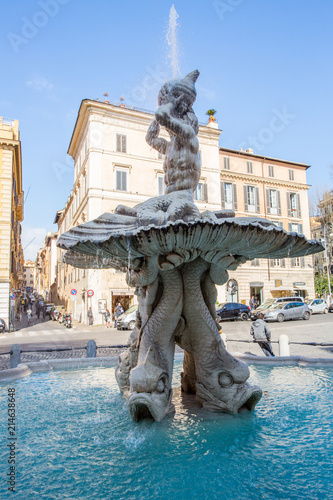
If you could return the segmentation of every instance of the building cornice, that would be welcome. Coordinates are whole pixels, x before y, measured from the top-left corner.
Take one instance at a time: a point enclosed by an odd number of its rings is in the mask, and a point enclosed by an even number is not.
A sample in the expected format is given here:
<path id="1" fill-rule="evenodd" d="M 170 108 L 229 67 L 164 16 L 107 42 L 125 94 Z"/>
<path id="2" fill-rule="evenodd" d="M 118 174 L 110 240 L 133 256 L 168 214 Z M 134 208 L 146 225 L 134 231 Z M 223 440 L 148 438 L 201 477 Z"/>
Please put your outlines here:
<path id="1" fill-rule="evenodd" d="M 280 159 L 267 156 L 260 155 L 253 153 L 248 153 L 250 152 L 236 150 L 222 147 L 219 147 L 220 154 L 226 153 L 227 154 L 232 154 L 238 156 L 245 157 L 249 161 L 254 158 L 260 161 L 265 161 L 271 164 L 277 163 L 278 164 L 285 164 L 303 168 L 306 169 L 310 168 L 310 165 L 303 163 Z"/>
<path id="2" fill-rule="evenodd" d="M 279 179 L 267 178 L 263 178 L 259 176 L 255 176 L 251 174 L 231 172 L 224 170 L 220 172 L 221 180 L 241 180 L 246 183 L 264 184 L 265 186 L 282 187 L 296 191 L 301 190 L 308 190 L 311 186 L 306 184 L 291 182 L 293 181 L 286 181 Z"/>

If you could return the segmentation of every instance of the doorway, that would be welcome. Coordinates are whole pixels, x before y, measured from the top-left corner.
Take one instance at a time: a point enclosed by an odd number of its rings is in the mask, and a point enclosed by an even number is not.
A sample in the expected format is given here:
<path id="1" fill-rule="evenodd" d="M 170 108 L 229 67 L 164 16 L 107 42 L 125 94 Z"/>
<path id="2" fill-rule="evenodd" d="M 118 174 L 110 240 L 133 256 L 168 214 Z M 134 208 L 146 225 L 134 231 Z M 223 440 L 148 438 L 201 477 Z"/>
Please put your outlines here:
<path id="1" fill-rule="evenodd" d="M 256 301 L 256 307 L 260 306 L 262 304 L 263 300 L 263 287 L 261 286 L 251 286 L 250 289 L 250 297 L 251 299 L 253 295 L 254 296 Z"/>
<path id="2" fill-rule="evenodd" d="M 114 293 L 112 291 L 112 299 L 111 308 L 112 306 L 111 313 L 113 314 L 118 303 L 120 303 L 124 310 L 125 311 L 130 308 L 133 303 L 133 298 L 134 298 L 132 294 L 128 294 Z"/>

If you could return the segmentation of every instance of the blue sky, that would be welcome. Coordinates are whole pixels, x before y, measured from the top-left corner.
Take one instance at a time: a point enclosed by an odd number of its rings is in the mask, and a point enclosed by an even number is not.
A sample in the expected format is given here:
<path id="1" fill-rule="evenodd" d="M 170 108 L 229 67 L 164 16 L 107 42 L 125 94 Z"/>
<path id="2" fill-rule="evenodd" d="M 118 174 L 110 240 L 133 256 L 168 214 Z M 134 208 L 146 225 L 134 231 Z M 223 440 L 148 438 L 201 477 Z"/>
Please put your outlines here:
<path id="1" fill-rule="evenodd" d="M 24 246 L 36 235 L 35 241 L 26 248 L 25 258 L 33 258 L 46 232 L 57 230 L 53 223 L 56 211 L 64 206 L 73 182 L 72 162 L 67 156 L 67 150 L 81 100 L 85 98 L 101 98 L 107 90 L 111 102 L 118 102 L 123 95 L 126 104 L 154 110 L 159 82 L 172 76 L 166 34 L 169 12 L 172 2 L 164 0 L 117 1 L 57 0 L 17 0 L 2 3 L 0 25 L 1 76 L 0 81 L 0 115 L 10 119 L 19 119 L 21 130 L 24 190 L 27 195 L 23 228 Z M 257 153 L 311 164 L 307 182 L 313 186 L 312 190 L 332 187 L 333 181 L 331 176 L 333 112 L 332 95 L 333 68 L 332 59 L 333 32 L 331 26 L 333 3 L 329 0 L 224 0 L 218 1 L 176 0 L 175 6 L 179 16 L 178 40 L 181 72 L 186 73 L 196 68 L 202 73 L 197 83 L 198 95 L 195 110 L 201 123 L 206 120 L 205 111 L 213 107 L 218 111 L 217 118 L 222 132 L 220 144 L 228 148 L 252 147 Z"/>

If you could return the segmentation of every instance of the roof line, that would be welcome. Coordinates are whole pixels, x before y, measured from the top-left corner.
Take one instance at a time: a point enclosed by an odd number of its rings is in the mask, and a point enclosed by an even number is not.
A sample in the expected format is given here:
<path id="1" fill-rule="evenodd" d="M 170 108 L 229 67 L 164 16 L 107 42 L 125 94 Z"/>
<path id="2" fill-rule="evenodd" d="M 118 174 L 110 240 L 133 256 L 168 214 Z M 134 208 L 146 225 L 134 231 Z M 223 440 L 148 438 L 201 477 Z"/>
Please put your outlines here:
<path id="1" fill-rule="evenodd" d="M 307 169 L 310 168 L 310 165 L 304 163 L 291 161 L 289 160 L 285 160 L 277 158 L 261 155 L 254 153 L 250 153 L 250 152 L 231 149 L 232 148 L 219 147 L 220 152 L 221 151 L 230 152 L 237 154 L 241 156 L 246 156 L 250 158 L 259 158 L 261 159 L 274 161 L 282 163 L 287 163 L 292 165 L 296 165 L 304 167 Z"/>

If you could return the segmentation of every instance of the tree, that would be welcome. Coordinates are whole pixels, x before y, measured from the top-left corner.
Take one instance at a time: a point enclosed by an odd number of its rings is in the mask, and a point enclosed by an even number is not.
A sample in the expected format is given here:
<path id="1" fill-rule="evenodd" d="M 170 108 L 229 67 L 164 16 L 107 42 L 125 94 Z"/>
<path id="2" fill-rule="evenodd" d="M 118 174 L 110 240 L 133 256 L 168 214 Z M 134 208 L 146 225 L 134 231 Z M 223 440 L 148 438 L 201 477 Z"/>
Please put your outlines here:
<path id="1" fill-rule="evenodd" d="M 317 275 L 316 275 L 314 280 L 315 284 L 315 291 L 318 296 L 322 296 L 324 292 L 329 293 L 329 291 L 328 280 L 327 275 L 319 274 Z M 333 287 L 333 278 L 331 275 L 330 279 L 331 285 L 331 290 Z"/>

